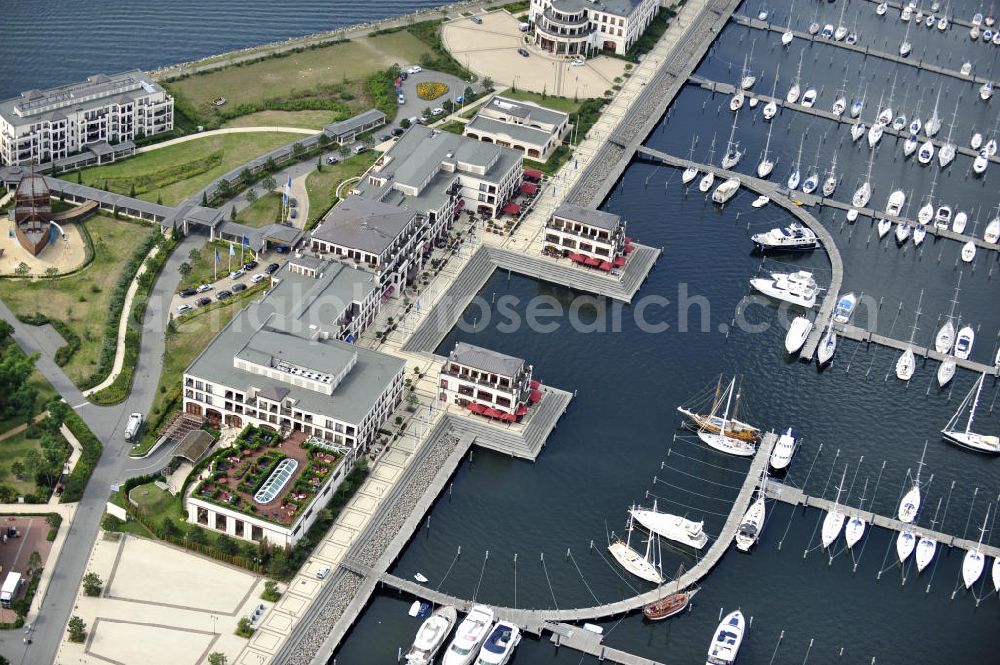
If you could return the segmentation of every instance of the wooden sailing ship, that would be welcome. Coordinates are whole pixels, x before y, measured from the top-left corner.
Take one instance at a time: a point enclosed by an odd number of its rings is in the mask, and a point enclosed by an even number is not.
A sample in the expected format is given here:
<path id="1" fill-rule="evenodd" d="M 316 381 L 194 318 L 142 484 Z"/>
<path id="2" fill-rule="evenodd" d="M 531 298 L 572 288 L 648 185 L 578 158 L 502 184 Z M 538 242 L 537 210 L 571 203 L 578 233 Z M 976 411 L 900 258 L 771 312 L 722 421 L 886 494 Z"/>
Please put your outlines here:
<path id="1" fill-rule="evenodd" d="M 721 428 L 725 426 L 724 435 L 741 441 L 755 443 L 760 440 L 761 434 L 759 429 L 738 419 L 738 415 L 742 392 L 741 388 L 737 388 L 731 416 L 727 419 L 720 416 L 719 411 L 726 403 L 728 391 L 722 391 L 722 375 L 720 375 L 716 388 L 714 397 L 711 401 L 711 408 L 707 414 L 699 412 L 699 406 L 705 406 L 704 402 L 700 405 L 678 405 L 677 410 L 689 419 L 688 425 L 691 429 L 702 430 L 713 433 L 720 433 Z"/>
<path id="2" fill-rule="evenodd" d="M 684 591 L 668 595 L 644 606 L 643 609 L 643 615 L 648 619 L 652 621 L 657 621 L 667 619 L 680 613 L 686 609 L 697 591 L 697 588 L 689 591 Z"/>

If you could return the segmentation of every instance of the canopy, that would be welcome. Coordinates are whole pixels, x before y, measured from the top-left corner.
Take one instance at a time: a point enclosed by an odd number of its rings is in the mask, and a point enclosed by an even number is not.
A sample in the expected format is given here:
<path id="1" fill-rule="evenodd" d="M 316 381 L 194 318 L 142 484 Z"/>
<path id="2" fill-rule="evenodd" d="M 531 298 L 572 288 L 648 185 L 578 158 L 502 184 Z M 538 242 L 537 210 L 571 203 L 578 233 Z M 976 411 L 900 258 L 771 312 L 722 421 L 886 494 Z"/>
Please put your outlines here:
<path id="1" fill-rule="evenodd" d="M 467 404 L 467 408 L 474 413 L 481 414 L 488 408 L 481 404 L 474 402 Z"/>
<path id="2" fill-rule="evenodd" d="M 617 257 L 614 261 L 614 266 L 617 267 L 621 267 L 625 266 L 626 262 L 626 261 L 625 257 Z"/>
<path id="3" fill-rule="evenodd" d="M 533 195 L 537 193 L 538 189 L 538 185 L 534 183 L 528 182 L 523 182 L 520 186 L 521 193 L 528 195 Z"/>
<path id="4" fill-rule="evenodd" d="M 542 392 L 536 389 L 531 391 L 529 399 L 531 403 L 537 403 L 542 397 Z"/>
<path id="5" fill-rule="evenodd" d="M 589 266 L 595 267 L 601 265 L 601 260 L 593 257 L 588 257 L 584 259 L 584 263 Z"/>
<path id="6" fill-rule="evenodd" d="M 570 259 L 575 262 L 580 263 L 584 262 L 586 259 L 586 257 L 580 254 L 576 253 L 570 253 L 569 256 Z"/>
<path id="7" fill-rule="evenodd" d="M 540 180 L 542 176 L 542 174 L 539 170 L 531 168 L 524 168 L 523 173 L 524 177 L 533 179 Z"/>
<path id="8" fill-rule="evenodd" d="M 601 263 L 599 267 L 601 270 L 610 272 L 613 266 L 610 262 L 605 261 Z"/>
<path id="9" fill-rule="evenodd" d="M 503 206 L 502 211 L 504 213 L 512 215 L 517 215 L 521 213 L 521 208 L 518 204 L 514 203 L 509 203 Z"/>
<path id="10" fill-rule="evenodd" d="M 635 250 L 635 246 L 630 244 L 625 244 L 624 249 L 625 254 L 629 254 Z"/>
<path id="11" fill-rule="evenodd" d="M 518 407 L 516 411 L 516 416 L 522 416 L 526 414 L 528 410 L 528 406 L 523 404 L 519 406 Z"/>
<path id="12" fill-rule="evenodd" d="M 501 412 L 499 418 L 504 421 L 512 423 L 517 421 L 517 417 L 512 414 L 505 412 Z"/>
<path id="13" fill-rule="evenodd" d="M 624 243 L 630 244 L 634 241 L 633 240 L 630 236 L 625 236 L 624 241 L 626 242 Z"/>
<path id="14" fill-rule="evenodd" d="M 539 388 L 541 384 L 539 380 L 533 380 L 535 379 L 531 380 L 530 385 L 532 389 L 537 389 Z"/>
<path id="15" fill-rule="evenodd" d="M 503 412 L 496 409 L 491 408 L 487 408 L 483 411 L 483 415 L 492 418 L 498 418 L 502 416 Z"/>

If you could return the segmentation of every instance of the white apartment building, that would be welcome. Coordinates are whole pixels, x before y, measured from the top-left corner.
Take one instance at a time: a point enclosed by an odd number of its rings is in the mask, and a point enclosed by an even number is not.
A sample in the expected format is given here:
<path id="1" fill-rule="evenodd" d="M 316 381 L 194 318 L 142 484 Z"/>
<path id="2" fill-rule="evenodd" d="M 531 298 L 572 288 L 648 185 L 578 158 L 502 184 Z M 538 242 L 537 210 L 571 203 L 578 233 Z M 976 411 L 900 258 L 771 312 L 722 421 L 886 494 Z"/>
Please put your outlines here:
<path id="1" fill-rule="evenodd" d="M 639 38 L 655 17 L 660 7 L 659 0 L 531 0 L 529 15 L 534 27 L 535 45 L 556 55 L 583 55 L 602 50 L 624 55 Z"/>
<path id="2" fill-rule="evenodd" d="M 463 130 L 464 136 L 519 151 L 526 157 L 543 162 L 562 141 L 569 127 L 569 114 L 546 108 L 534 103 L 495 96 L 488 103 L 484 104 Z"/>
<path id="3" fill-rule="evenodd" d="M 550 253 L 557 253 L 580 263 L 586 263 L 594 267 L 601 267 L 605 262 L 609 265 L 603 268 L 610 271 L 611 267 L 622 267 L 625 262 L 624 255 L 631 251 L 631 239 L 625 236 L 626 224 L 618 215 L 602 211 L 564 203 L 557 208 L 546 223 L 544 248 Z"/>
<path id="4" fill-rule="evenodd" d="M 442 367 L 439 376 L 439 400 L 467 408 L 477 413 L 513 422 L 527 413 L 529 403 L 536 402 L 541 396 L 532 380 L 532 367 L 522 359 L 459 341 L 451 352 Z"/>
<path id="5" fill-rule="evenodd" d="M 150 81 L 144 73 L 136 70 L 108 76 L 101 74 L 89 77 L 86 81 L 45 90 L 28 90 L 17 97 L 0 102 L 0 164 L 17 165 L 59 160 L 84 150 L 90 145 L 104 143 L 112 145 L 171 130 L 174 126 L 173 99 L 162 87 Z"/>

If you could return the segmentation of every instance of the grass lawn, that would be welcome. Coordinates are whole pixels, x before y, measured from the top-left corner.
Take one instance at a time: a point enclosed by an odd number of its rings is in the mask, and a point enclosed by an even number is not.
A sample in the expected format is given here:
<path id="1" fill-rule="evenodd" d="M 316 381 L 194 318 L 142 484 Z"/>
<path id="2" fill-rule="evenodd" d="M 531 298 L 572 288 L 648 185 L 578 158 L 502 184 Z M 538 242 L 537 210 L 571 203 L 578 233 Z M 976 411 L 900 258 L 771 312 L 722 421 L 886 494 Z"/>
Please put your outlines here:
<path id="1" fill-rule="evenodd" d="M 19 496 L 37 493 L 39 490 L 29 472 L 24 480 L 18 479 L 10 469 L 11 465 L 18 460 L 26 464 L 26 457 L 31 450 L 42 451 L 41 438 L 28 438 L 23 432 L 0 442 L 0 483 L 12 487 Z M 44 488 L 40 491 L 47 497 L 51 488 Z M 69 443 L 58 437 L 65 444 L 67 452 L 69 449 Z"/>
<path id="2" fill-rule="evenodd" d="M 279 221 L 282 207 L 282 195 L 276 192 L 270 192 L 260 197 L 250 206 L 237 214 L 237 221 L 253 228 L 259 228 Z"/>
<path id="3" fill-rule="evenodd" d="M 142 508 L 150 512 L 159 513 L 169 509 L 169 504 L 173 502 L 174 496 L 152 483 L 138 486 L 131 490 L 129 498 Z"/>
<path id="4" fill-rule="evenodd" d="M 256 108 L 267 108 L 266 100 L 289 103 L 311 101 L 315 103 L 339 101 L 355 113 L 371 107 L 366 84 L 368 76 L 395 63 L 402 65 L 417 63 L 430 50 L 424 42 L 409 33 L 401 32 L 364 38 L 270 58 L 248 65 L 227 68 L 166 83 L 165 87 L 178 98 L 180 106 L 210 126 L 239 105 L 251 105 Z M 221 96 L 228 101 L 223 107 L 215 107 L 211 102 Z"/>
<path id="5" fill-rule="evenodd" d="M 108 190 L 122 194 L 129 194 L 134 184 L 138 198 L 156 202 L 159 196 L 165 205 L 175 205 L 187 199 L 214 179 L 258 156 L 295 141 L 295 135 L 269 132 L 209 136 L 152 151 L 109 165 L 89 168 L 81 171 L 83 183 L 102 189 L 106 181 Z M 78 175 L 70 174 L 65 179 L 75 182 Z"/>
<path id="6" fill-rule="evenodd" d="M 334 111 L 320 110 L 287 111 L 273 110 L 265 110 L 229 120 L 223 123 L 222 127 L 289 127 L 322 130 L 325 125 L 334 122 L 338 119 L 338 113 Z"/>
<path id="7" fill-rule="evenodd" d="M 217 248 L 220 259 L 218 266 L 218 277 L 221 279 L 229 274 L 229 260 L 230 242 L 217 240 L 213 242 L 207 241 L 202 247 L 195 250 L 195 259 L 192 260 L 190 255 L 185 259 L 192 269 L 190 273 L 182 277 L 177 291 L 189 288 L 195 288 L 202 284 L 215 282 L 215 272 L 214 253 Z M 237 242 L 232 264 L 234 270 L 241 265 L 240 258 L 240 248 Z M 253 254 L 247 248 L 244 252 L 244 261 L 248 261 L 254 258 Z M 214 298 L 214 293 L 210 293 L 204 295 Z"/>
<path id="8" fill-rule="evenodd" d="M 467 124 L 457 120 L 453 120 L 437 126 L 436 128 L 442 131 L 450 132 L 455 134 L 462 135 Z"/>
<path id="9" fill-rule="evenodd" d="M 306 188 L 309 199 L 309 217 L 305 228 L 310 229 L 338 200 L 335 193 L 338 185 L 346 179 L 359 176 L 367 170 L 374 162 L 377 156 L 372 150 L 360 155 L 352 156 L 333 166 L 324 166 L 322 172 L 314 171 L 306 178 Z"/>
<path id="10" fill-rule="evenodd" d="M 36 312 L 64 321 L 80 338 L 82 345 L 63 369 L 72 381 L 79 383 L 92 373 L 96 367 L 104 335 L 109 302 L 120 273 L 136 247 L 156 231 L 150 226 L 98 214 L 83 222 L 92 239 L 94 247 L 94 260 L 80 271 L 67 277 L 53 280 L 42 278 L 28 281 L 18 280 L 0 280 L 0 297 L 17 314 L 32 314 Z"/>
<path id="11" fill-rule="evenodd" d="M 544 96 L 537 93 L 519 90 L 513 90 L 509 89 L 502 93 L 502 97 L 507 97 L 513 99 L 532 102 L 550 109 L 570 114 L 576 113 L 583 101 L 575 101 L 570 98 L 548 95 Z"/>

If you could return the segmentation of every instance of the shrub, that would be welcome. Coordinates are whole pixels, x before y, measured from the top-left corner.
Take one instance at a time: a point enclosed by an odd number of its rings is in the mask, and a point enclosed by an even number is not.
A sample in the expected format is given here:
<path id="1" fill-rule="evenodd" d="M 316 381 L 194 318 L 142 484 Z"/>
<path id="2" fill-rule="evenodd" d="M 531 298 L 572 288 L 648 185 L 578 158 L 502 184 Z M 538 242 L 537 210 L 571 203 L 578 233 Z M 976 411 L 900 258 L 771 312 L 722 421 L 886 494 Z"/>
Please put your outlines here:
<path id="1" fill-rule="evenodd" d="M 255 631 L 248 617 L 242 617 L 239 621 L 235 634 L 241 637 L 248 638 L 252 636 Z"/>
<path id="2" fill-rule="evenodd" d="M 433 81 L 424 82 L 418 83 L 416 87 L 417 94 L 419 98 L 428 101 L 436 99 L 446 94 L 449 89 L 447 85 L 441 82 Z"/>
<path id="3" fill-rule="evenodd" d="M 100 458 L 102 451 L 102 444 L 75 411 L 69 411 L 66 416 L 64 424 L 79 442 L 82 448 L 81 456 L 65 484 L 61 502 L 66 503 L 76 502 L 81 499 L 90 477 Z"/>
<path id="4" fill-rule="evenodd" d="M 46 521 L 49 526 L 49 530 L 47 534 L 47 539 L 50 543 L 55 540 L 57 534 L 63 518 L 61 514 L 57 513 L 49 513 L 46 517 Z"/>
<path id="5" fill-rule="evenodd" d="M 278 590 L 278 584 L 273 580 L 267 580 L 265 583 L 264 590 L 260 598 L 269 602 L 275 602 L 281 598 L 281 594 Z"/>
<path id="6" fill-rule="evenodd" d="M 84 642 L 86 635 L 86 624 L 79 616 L 73 615 L 68 622 L 67 630 L 70 642 L 80 643 Z"/>
<path id="7" fill-rule="evenodd" d="M 92 597 L 96 597 L 100 596 L 103 589 L 103 580 L 96 573 L 90 572 L 85 575 L 82 580 L 82 584 L 85 595 Z"/>

